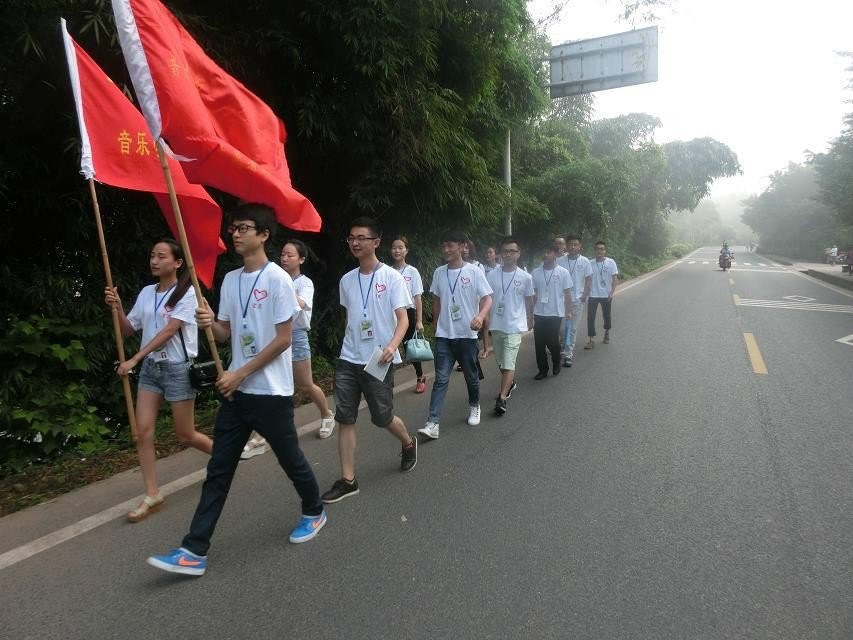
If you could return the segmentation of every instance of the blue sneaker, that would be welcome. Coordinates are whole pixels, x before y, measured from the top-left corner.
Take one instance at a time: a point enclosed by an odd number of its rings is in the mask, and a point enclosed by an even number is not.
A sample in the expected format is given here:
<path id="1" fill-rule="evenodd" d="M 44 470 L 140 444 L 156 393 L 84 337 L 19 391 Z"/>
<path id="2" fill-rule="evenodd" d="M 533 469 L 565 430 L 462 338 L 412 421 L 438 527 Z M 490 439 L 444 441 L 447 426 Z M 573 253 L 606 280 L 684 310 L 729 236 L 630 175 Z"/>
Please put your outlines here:
<path id="1" fill-rule="evenodd" d="M 165 571 L 187 575 L 200 576 L 205 573 L 207 565 L 207 557 L 196 555 L 183 548 L 171 550 L 167 555 L 155 555 L 148 558 L 146 562 L 150 565 Z"/>
<path id="2" fill-rule="evenodd" d="M 301 543 L 306 542 L 315 537 L 327 522 L 327 516 L 325 510 L 318 516 L 311 516 L 303 515 L 299 523 L 290 534 L 289 541 L 292 543 Z"/>

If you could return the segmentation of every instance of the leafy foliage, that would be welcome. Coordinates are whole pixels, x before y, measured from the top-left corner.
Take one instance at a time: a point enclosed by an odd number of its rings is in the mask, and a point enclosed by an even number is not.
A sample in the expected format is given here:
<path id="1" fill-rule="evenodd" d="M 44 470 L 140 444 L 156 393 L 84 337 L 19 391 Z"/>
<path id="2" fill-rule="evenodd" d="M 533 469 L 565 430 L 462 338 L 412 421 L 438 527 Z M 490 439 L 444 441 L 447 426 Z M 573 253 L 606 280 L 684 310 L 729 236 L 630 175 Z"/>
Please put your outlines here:
<path id="1" fill-rule="evenodd" d="M 762 194 L 747 199 L 743 220 L 760 235 L 760 243 L 763 250 L 781 255 L 818 261 L 822 259 L 824 249 L 834 243 L 845 246 L 852 240 L 849 229 L 840 225 L 832 209 L 821 201 L 816 169 L 812 164 L 800 164 L 790 163 L 786 170 L 774 173 L 767 189 Z"/>

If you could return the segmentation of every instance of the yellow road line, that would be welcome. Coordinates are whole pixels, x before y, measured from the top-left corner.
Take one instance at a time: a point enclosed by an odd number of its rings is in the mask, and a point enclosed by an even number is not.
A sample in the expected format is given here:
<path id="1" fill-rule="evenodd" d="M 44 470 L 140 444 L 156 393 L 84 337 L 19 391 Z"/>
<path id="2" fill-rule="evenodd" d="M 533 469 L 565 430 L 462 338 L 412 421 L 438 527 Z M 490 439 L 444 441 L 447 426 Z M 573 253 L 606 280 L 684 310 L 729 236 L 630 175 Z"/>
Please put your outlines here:
<path id="1" fill-rule="evenodd" d="M 754 373 L 766 375 L 768 371 L 758 346 L 756 339 L 752 333 L 743 333 L 748 354 L 751 362 Z"/>
<path id="2" fill-rule="evenodd" d="M 731 278 L 729 278 L 729 283 L 730 285 L 734 285 L 734 280 Z"/>
<path id="3" fill-rule="evenodd" d="M 733 297 L 733 301 L 735 305 L 739 305 L 740 303 L 740 298 L 737 294 L 733 294 L 732 297 Z"/>

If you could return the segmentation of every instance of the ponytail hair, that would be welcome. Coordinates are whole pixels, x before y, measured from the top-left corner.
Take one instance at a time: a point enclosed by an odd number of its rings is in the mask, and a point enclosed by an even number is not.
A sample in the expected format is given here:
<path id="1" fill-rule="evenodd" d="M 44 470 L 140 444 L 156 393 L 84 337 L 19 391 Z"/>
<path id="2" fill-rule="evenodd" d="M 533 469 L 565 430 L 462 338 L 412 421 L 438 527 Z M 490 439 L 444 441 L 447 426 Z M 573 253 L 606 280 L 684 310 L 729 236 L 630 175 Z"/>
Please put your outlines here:
<path id="1" fill-rule="evenodd" d="M 169 308 L 174 308 L 184 296 L 191 285 L 191 280 L 182 248 L 173 238 L 163 238 L 154 244 L 166 244 L 169 248 L 175 260 L 181 260 L 182 264 L 178 271 L 178 279 L 174 291 L 164 305 Z"/>

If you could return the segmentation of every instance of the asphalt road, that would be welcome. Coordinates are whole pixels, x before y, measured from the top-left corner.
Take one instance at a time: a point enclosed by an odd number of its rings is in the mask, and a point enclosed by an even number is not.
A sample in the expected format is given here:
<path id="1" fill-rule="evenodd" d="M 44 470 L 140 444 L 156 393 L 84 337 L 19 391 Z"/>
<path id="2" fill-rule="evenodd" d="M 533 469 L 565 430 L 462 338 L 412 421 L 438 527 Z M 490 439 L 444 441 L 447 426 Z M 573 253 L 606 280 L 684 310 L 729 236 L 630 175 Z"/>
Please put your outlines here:
<path id="1" fill-rule="evenodd" d="M 853 482 L 853 346 L 835 341 L 853 333 L 852 298 L 741 249 L 730 274 L 716 268 L 716 249 L 706 249 L 616 296 L 612 344 L 579 351 L 574 368 L 537 383 L 531 339 L 522 344 L 516 392 L 503 419 L 489 416 L 498 383 L 493 360 L 486 361 L 482 425 L 467 427 L 464 381 L 456 374 L 445 407 L 440 440 L 421 444 L 417 469 L 402 476 L 395 441 L 361 416 L 358 467 L 361 495 L 329 507 L 329 523 L 315 541 L 299 546 L 286 542 L 299 510 L 295 495 L 270 454 L 242 464 L 212 544 L 208 574 L 196 580 L 161 573 L 143 563 L 146 556 L 178 545 L 197 501 L 199 484 L 171 496 L 166 510 L 136 526 L 118 519 L 0 571 L 0 638 L 643 638 L 853 638 Z M 307 438 L 302 443 L 324 490 L 337 478 L 336 442 Z M 424 422 L 428 397 L 406 392 L 397 397 L 397 410 L 413 431 Z M 743 334 L 752 333 L 768 372 L 755 374 Z"/>

